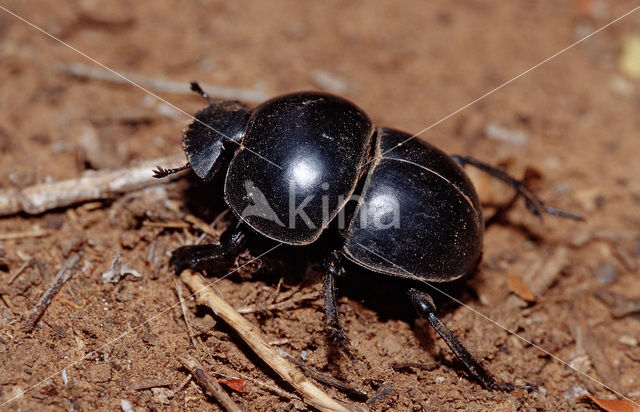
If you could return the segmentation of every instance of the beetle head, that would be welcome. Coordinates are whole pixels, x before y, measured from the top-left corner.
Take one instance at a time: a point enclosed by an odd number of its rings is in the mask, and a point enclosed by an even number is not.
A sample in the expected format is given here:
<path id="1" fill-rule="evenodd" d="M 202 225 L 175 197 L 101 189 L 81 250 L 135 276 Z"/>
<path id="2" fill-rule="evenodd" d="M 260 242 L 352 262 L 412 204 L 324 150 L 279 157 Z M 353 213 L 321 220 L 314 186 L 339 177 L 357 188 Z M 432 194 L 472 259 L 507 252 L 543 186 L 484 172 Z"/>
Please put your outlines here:
<path id="1" fill-rule="evenodd" d="M 195 119 L 185 131 L 183 136 L 182 145 L 189 164 L 197 176 L 204 180 L 210 180 L 220 168 L 224 162 L 222 158 L 233 153 L 243 138 L 250 115 L 249 109 L 235 100 L 226 102 L 214 103 L 196 113 Z"/>

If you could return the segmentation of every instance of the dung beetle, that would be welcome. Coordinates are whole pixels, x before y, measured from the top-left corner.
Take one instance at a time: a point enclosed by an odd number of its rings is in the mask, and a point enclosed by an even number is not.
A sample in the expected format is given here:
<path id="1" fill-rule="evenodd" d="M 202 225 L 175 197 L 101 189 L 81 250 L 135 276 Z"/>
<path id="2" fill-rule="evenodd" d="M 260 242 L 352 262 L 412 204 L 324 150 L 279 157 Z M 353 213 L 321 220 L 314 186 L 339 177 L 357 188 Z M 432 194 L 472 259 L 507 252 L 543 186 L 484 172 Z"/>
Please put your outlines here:
<path id="1" fill-rule="evenodd" d="M 157 168 L 154 172 L 158 178 L 190 168 L 202 180 L 209 181 L 218 173 L 225 172 L 224 199 L 241 223 L 221 234 L 220 244 L 185 246 L 174 251 L 170 263 L 177 273 L 187 268 L 198 270 L 222 258 L 240 253 L 246 246 L 248 237 L 252 232 L 288 245 L 307 245 L 317 240 L 330 223 L 338 226 L 336 245 L 328 250 L 323 264 L 325 275 L 323 288 L 327 326 L 331 337 L 344 348 L 347 339 L 340 326 L 335 296 L 335 279 L 344 274 L 343 261 L 348 260 L 367 270 L 423 284 L 452 281 L 474 270 L 481 259 L 484 227 L 480 203 L 473 185 L 463 170 L 466 165 L 474 166 L 513 187 L 532 213 L 538 216 L 544 213 L 581 220 L 579 216 L 547 206 L 524 183 L 493 167 L 469 157 L 449 156 L 437 148 L 402 131 L 375 126 L 365 112 L 344 98 L 322 92 L 301 92 L 275 97 L 251 109 L 236 101 L 215 102 L 195 82 L 191 88 L 208 101 L 209 105 L 196 113 L 195 119 L 184 132 L 182 144 L 188 163 L 177 169 Z M 473 376 L 487 389 L 512 390 L 515 386 L 497 382 L 437 317 L 433 299 L 419 287 L 407 287 L 408 298 L 419 314 L 429 322 Z"/>

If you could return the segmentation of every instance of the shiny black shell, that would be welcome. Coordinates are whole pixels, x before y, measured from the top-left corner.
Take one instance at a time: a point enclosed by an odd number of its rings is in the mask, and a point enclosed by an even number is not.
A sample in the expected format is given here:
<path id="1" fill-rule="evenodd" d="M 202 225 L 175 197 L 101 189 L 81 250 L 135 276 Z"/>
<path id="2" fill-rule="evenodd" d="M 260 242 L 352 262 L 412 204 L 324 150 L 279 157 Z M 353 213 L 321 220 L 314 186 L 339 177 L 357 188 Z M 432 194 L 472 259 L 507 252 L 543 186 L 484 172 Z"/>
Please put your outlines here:
<path id="1" fill-rule="evenodd" d="M 353 193 L 372 141 L 374 127 L 372 122 L 364 112 L 349 101 L 333 95 L 316 92 L 302 92 L 274 98 L 260 105 L 252 112 L 241 147 L 231 161 L 227 173 L 224 192 L 228 205 L 245 223 L 263 235 L 287 244 L 302 245 L 315 241 L 328 224 L 343 207 Z M 266 201 L 270 207 L 256 212 L 255 205 Z M 294 211 L 304 203 L 304 216 Z M 253 213 L 245 213 L 249 208 L 253 207 Z"/>
<path id="2" fill-rule="evenodd" d="M 371 164 L 361 197 L 345 235 L 343 253 L 352 261 L 371 270 L 397 276 L 438 282 L 454 280 L 472 271 L 481 257 L 484 226 L 478 197 L 472 184 L 462 169 L 452 158 L 433 146 L 416 138 L 408 141 L 389 152 L 385 152 L 410 138 L 406 133 L 380 127 L 375 143 L 375 156 L 382 155 Z M 375 223 L 390 224 L 395 217 L 391 214 L 397 209 L 399 213 L 396 226 L 377 228 Z"/>

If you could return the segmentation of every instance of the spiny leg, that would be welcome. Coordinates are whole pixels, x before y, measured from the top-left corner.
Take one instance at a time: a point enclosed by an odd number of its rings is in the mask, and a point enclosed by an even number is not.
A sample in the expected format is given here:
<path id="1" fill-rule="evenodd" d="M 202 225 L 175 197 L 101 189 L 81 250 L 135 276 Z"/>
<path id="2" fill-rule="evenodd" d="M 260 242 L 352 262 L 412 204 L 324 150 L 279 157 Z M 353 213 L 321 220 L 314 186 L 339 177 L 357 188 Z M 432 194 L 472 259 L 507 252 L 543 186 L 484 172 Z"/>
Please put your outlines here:
<path id="1" fill-rule="evenodd" d="M 527 207 L 531 213 L 540 218 L 542 213 L 546 213 L 557 216 L 576 220 L 580 221 L 584 220 L 581 216 L 546 205 L 535 193 L 521 181 L 514 178 L 501 169 L 487 164 L 471 157 L 455 155 L 451 157 L 463 167 L 469 164 L 509 185 L 515 189 L 519 196 L 523 197 Z"/>
<path id="2" fill-rule="evenodd" d="M 420 316 L 429 321 L 431 325 L 447 344 L 458 358 L 462 361 L 469 373 L 480 382 L 485 389 L 492 390 L 497 390 L 510 391 L 516 388 L 534 389 L 533 385 L 516 386 L 509 384 L 498 384 L 495 379 L 469 352 L 455 336 L 436 316 L 435 311 L 436 309 L 432 299 L 426 292 L 411 288 L 407 292 L 410 300 Z"/>
<path id="3" fill-rule="evenodd" d="M 186 164 L 177 168 L 174 168 L 166 169 L 161 166 L 157 165 L 155 170 L 154 168 L 152 171 L 154 173 L 153 177 L 156 178 L 163 178 L 172 174 L 178 173 L 191 167 L 190 163 L 186 163 Z"/>
<path id="4" fill-rule="evenodd" d="M 183 246 L 174 251 L 170 260 L 170 266 L 176 274 L 180 274 L 184 269 L 200 270 L 225 257 L 236 255 L 245 248 L 247 237 L 242 228 L 235 228 L 226 230 L 220 237 L 220 244 L 214 244 Z"/>
<path id="5" fill-rule="evenodd" d="M 199 84 L 199 83 L 194 81 L 190 83 L 191 89 L 193 91 L 199 94 L 200 95 L 205 99 L 212 105 L 214 105 L 215 101 L 203 90 Z"/>
<path id="6" fill-rule="evenodd" d="M 340 325 L 335 293 L 335 278 L 344 275 L 344 270 L 339 251 L 331 251 L 325 259 L 323 263 L 325 274 L 323 289 L 324 297 L 324 307 L 326 316 L 326 320 L 329 334 L 333 341 L 351 357 L 352 357 L 346 346 L 348 339 Z"/>

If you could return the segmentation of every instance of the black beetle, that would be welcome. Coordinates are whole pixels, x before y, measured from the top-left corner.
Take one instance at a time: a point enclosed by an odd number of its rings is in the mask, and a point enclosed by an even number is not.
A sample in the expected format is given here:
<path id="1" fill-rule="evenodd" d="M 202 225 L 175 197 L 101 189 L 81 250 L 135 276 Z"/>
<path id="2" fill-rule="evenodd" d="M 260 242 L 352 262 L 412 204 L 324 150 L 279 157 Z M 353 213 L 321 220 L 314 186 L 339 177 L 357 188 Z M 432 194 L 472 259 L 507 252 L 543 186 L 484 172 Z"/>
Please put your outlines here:
<path id="1" fill-rule="evenodd" d="M 208 100 L 209 106 L 196 113 L 194 121 L 184 133 L 183 146 L 188 162 L 185 166 L 175 169 L 159 168 L 153 172 L 159 178 L 189 168 L 200 178 L 207 181 L 224 168 L 226 173 L 224 192 L 225 201 L 242 223 L 222 234 L 220 244 L 185 246 L 174 251 L 170 263 L 177 273 L 187 268 L 198 269 L 220 258 L 238 253 L 245 247 L 248 233 L 257 233 L 284 244 L 305 245 L 314 242 L 332 221 L 338 220 L 342 240 L 326 254 L 324 287 L 326 319 L 332 338 L 342 345 L 347 340 L 339 324 L 334 288 L 335 278 L 344 274 L 342 259 L 347 259 L 366 269 L 396 277 L 425 282 L 449 282 L 471 272 L 481 259 L 484 224 L 477 193 L 462 167 L 472 165 L 512 186 L 525 201 L 530 211 L 538 216 L 544 213 L 581 220 L 579 216 L 547 206 L 522 183 L 500 170 L 469 157 L 449 156 L 435 147 L 398 130 L 376 127 L 366 114 L 352 103 L 340 97 L 320 92 L 300 92 L 273 98 L 251 110 L 238 102 L 214 102 L 195 82 L 191 88 Z M 421 289 L 408 287 L 408 298 L 422 318 L 427 319 L 473 376 L 487 389 L 512 390 L 514 385 L 499 384 L 466 349 L 436 316 L 433 299 Z M 358 201 L 348 208 L 349 199 Z"/>

